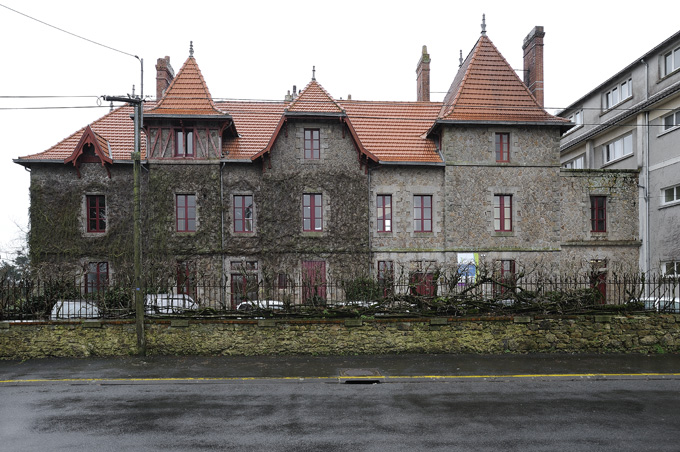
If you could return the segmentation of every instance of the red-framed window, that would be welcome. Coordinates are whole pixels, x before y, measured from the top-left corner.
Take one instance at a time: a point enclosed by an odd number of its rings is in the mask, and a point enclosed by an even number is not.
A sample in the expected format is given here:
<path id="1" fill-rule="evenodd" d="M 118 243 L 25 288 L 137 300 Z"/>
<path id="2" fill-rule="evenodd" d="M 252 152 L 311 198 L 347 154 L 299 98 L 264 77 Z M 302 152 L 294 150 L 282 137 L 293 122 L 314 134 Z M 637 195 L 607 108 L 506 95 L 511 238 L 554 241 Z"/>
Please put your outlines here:
<path id="1" fill-rule="evenodd" d="M 512 195 L 494 195 L 494 229 L 498 232 L 505 232 L 512 231 Z"/>
<path id="2" fill-rule="evenodd" d="M 253 232 L 254 224 L 254 216 L 253 195 L 234 195 L 234 202 L 233 214 L 234 222 L 234 232 L 236 233 Z"/>
<path id="3" fill-rule="evenodd" d="M 320 129 L 304 129 L 304 159 L 320 159 Z"/>
<path id="4" fill-rule="evenodd" d="M 510 162 L 510 133 L 495 133 L 495 144 L 496 162 Z"/>
<path id="5" fill-rule="evenodd" d="M 86 276 L 85 293 L 95 293 L 105 289 L 108 286 L 109 272 L 108 262 L 89 262 Z"/>
<path id="6" fill-rule="evenodd" d="M 175 130 L 175 157 L 192 157 L 195 155 L 194 150 L 195 145 L 194 138 L 194 133 L 190 130 L 183 130 Z"/>
<path id="7" fill-rule="evenodd" d="M 393 261 L 378 261 L 377 270 L 378 268 L 378 283 L 381 290 L 383 296 L 388 296 L 393 293 L 394 281 L 394 270 Z"/>
<path id="8" fill-rule="evenodd" d="M 494 293 L 497 295 L 502 295 L 514 291 L 515 281 L 515 260 L 500 260 L 497 264 L 497 269 L 494 284 Z"/>
<path id="9" fill-rule="evenodd" d="M 288 288 L 290 284 L 289 279 L 287 274 L 283 272 L 279 272 L 277 276 L 277 288 L 281 290 L 284 290 Z"/>
<path id="10" fill-rule="evenodd" d="M 102 233 L 106 231 L 106 211 L 105 196 L 101 195 L 86 195 L 87 213 L 87 232 L 93 232 Z"/>
<path id="11" fill-rule="evenodd" d="M 323 199 L 322 194 L 303 194 L 303 231 L 307 232 L 318 231 L 323 231 Z"/>
<path id="12" fill-rule="evenodd" d="M 591 208 L 591 232 L 606 232 L 606 196 L 590 196 Z"/>
<path id="13" fill-rule="evenodd" d="M 247 301 L 254 301 L 258 299 L 258 293 L 259 289 L 257 269 L 258 271 L 258 261 L 232 261 L 230 265 L 231 272 L 231 299 L 232 309 L 236 309 L 240 303 Z"/>
<path id="14" fill-rule="evenodd" d="M 187 261 L 177 261 L 177 294 L 195 295 L 193 293 L 195 284 L 194 283 L 194 274 L 193 267 L 191 263 Z"/>
<path id="15" fill-rule="evenodd" d="M 392 199 L 391 195 L 377 195 L 376 206 L 377 204 L 377 226 L 378 232 L 392 232 Z"/>
<path id="16" fill-rule="evenodd" d="M 192 194 L 178 194 L 176 197 L 176 228 L 177 232 L 196 232 L 196 196 Z"/>
<path id="17" fill-rule="evenodd" d="M 309 303 L 326 300 L 326 261 L 302 261 L 303 303 Z"/>
<path id="18" fill-rule="evenodd" d="M 414 195 L 414 232 L 432 232 L 432 195 Z"/>

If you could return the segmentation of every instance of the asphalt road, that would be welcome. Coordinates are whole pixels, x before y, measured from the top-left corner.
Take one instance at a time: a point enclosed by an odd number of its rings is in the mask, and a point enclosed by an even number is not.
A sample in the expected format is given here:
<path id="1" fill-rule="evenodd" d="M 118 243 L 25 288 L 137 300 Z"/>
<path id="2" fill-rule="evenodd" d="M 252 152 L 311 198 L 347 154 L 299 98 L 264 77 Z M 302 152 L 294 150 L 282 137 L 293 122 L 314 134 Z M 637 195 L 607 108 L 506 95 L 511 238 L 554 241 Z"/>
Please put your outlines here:
<path id="1" fill-rule="evenodd" d="M 72 450 L 95 451 L 157 450 L 332 451 L 418 451 L 423 450 L 502 451 L 680 451 L 680 361 L 678 356 L 500 356 L 494 357 L 413 355 L 393 357 L 317 358 L 137 358 L 106 360 L 43 360 L 24 362 L 0 362 L 0 451 L 49 451 Z"/>

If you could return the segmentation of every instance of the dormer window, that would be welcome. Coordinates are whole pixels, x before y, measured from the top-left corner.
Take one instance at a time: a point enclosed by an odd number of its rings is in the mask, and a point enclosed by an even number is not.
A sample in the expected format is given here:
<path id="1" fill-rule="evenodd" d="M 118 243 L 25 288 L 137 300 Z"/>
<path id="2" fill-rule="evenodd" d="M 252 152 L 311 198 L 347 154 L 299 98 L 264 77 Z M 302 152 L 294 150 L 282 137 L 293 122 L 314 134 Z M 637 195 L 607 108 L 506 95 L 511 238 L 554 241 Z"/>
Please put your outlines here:
<path id="1" fill-rule="evenodd" d="M 622 102 L 626 100 L 632 96 L 632 78 L 629 78 L 611 89 L 605 94 L 604 105 L 605 109 L 609 109 Z"/>
<path id="2" fill-rule="evenodd" d="M 194 135 L 192 131 L 176 130 L 175 133 L 175 157 L 194 157 Z"/>

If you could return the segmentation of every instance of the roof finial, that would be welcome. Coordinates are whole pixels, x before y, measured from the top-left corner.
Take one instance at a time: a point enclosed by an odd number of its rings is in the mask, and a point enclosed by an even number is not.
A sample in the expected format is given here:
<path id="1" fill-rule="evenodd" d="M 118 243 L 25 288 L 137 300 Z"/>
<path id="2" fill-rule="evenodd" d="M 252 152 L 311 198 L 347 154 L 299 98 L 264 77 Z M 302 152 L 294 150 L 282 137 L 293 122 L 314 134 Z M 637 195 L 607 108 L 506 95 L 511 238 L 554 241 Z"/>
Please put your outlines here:
<path id="1" fill-rule="evenodd" d="M 315 66 L 313 66 L 313 74 L 312 79 L 313 81 L 317 80 L 315 78 Z"/>
<path id="2" fill-rule="evenodd" d="M 463 63 L 462 50 L 463 49 L 460 49 L 459 60 L 459 68 L 461 67 Z"/>
<path id="3" fill-rule="evenodd" d="M 193 45 L 193 41 L 190 41 L 190 57 L 193 57 L 194 52 Z"/>
<path id="4" fill-rule="evenodd" d="M 481 23 L 482 30 L 481 34 L 483 35 L 481 36 L 486 36 L 486 27 L 485 18 L 485 14 L 483 14 L 482 25 Z"/>

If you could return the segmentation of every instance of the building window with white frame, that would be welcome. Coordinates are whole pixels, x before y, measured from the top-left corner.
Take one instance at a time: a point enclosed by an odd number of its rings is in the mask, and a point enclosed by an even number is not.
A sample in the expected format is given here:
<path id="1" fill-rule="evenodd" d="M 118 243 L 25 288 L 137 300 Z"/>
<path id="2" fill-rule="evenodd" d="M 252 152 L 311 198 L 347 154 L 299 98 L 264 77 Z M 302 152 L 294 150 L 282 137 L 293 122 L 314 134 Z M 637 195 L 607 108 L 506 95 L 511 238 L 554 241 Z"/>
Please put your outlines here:
<path id="1" fill-rule="evenodd" d="M 663 76 L 669 75 L 671 73 L 680 68 L 680 47 L 678 47 L 664 54 L 663 61 Z"/>
<path id="2" fill-rule="evenodd" d="M 614 87 L 606 92 L 604 99 L 604 105 L 605 109 L 609 109 L 622 102 L 626 100 L 632 96 L 632 78 L 629 78 Z"/>
<path id="3" fill-rule="evenodd" d="M 584 169 L 585 160 L 585 156 L 584 155 L 580 155 L 580 156 L 563 164 L 562 167 L 565 169 Z"/>
<path id="4" fill-rule="evenodd" d="M 574 128 L 576 128 L 583 125 L 583 110 L 580 110 L 576 111 L 568 117 L 569 121 L 574 123 L 575 124 Z"/>
<path id="5" fill-rule="evenodd" d="M 671 261 L 669 262 L 665 262 L 662 267 L 664 275 L 668 276 L 672 276 L 676 277 L 680 276 L 680 261 Z"/>
<path id="6" fill-rule="evenodd" d="M 680 125 L 680 110 L 672 113 L 668 115 L 663 118 L 663 130 L 665 131 L 673 129 Z"/>
<path id="7" fill-rule="evenodd" d="M 632 134 L 628 134 L 609 143 L 604 146 L 604 162 L 605 164 L 621 158 L 625 156 L 633 153 L 633 139 Z"/>
<path id="8" fill-rule="evenodd" d="M 677 186 L 670 187 L 663 190 L 663 204 L 669 204 L 676 203 L 680 201 L 680 185 L 675 185 Z"/>

